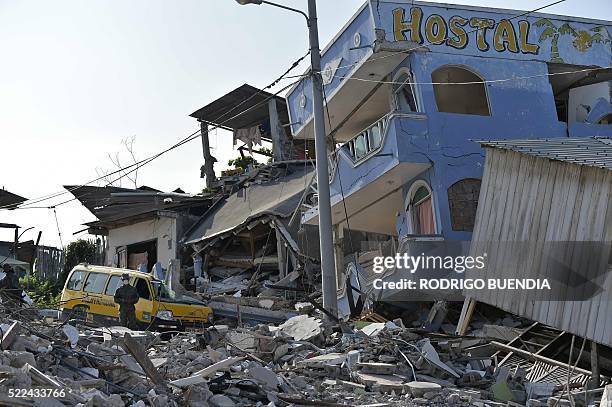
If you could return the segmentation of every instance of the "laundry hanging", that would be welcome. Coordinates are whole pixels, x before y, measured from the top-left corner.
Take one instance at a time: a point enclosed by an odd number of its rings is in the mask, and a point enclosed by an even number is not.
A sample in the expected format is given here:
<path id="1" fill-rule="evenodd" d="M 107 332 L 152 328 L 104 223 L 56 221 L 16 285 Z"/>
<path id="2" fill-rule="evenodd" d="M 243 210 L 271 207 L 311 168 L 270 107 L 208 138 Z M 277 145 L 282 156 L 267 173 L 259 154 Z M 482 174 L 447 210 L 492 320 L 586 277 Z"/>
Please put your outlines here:
<path id="1" fill-rule="evenodd" d="M 234 130 L 233 137 L 233 144 L 236 145 L 237 140 L 244 142 L 248 147 L 250 153 L 252 154 L 252 145 L 262 145 L 261 140 L 262 136 L 260 125 L 258 125 L 248 128 L 238 129 Z"/>

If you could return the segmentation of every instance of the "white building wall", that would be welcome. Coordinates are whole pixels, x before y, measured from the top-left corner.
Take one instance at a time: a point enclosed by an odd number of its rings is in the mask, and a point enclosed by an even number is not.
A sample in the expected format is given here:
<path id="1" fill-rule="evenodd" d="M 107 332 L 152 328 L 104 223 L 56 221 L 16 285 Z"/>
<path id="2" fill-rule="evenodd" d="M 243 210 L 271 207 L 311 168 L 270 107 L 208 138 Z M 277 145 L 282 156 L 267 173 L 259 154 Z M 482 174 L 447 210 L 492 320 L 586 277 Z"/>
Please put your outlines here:
<path id="1" fill-rule="evenodd" d="M 611 87 L 612 81 L 608 81 L 579 87 L 570 89 L 569 93 L 568 108 L 568 123 L 578 122 L 583 123 L 591 109 L 595 106 L 599 98 L 610 101 L 611 96 Z"/>
<path id="2" fill-rule="evenodd" d="M 176 219 L 172 217 L 157 217 L 157 218 L 140 222 L 130 225 L 109 230 L 107 242 L 106 261 L 107 265 L 115 266 L 118 262 L 117 257 L 117 249 L 122 246 L 153 240 L 157 239 L 157 258 L 164 268 L 167 268 L 169 260 L 176 258 L 176 247 L 177 225 Z"/>

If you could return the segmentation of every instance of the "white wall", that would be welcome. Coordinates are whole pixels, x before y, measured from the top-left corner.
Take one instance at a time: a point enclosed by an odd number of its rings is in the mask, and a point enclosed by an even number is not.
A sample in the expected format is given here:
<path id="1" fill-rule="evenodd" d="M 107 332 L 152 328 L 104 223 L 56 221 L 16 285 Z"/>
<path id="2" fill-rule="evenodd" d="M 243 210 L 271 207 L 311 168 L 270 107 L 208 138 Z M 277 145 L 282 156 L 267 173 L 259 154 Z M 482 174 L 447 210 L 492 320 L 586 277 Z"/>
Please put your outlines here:
<path id="1" fill-rule="evenodd" d="M 568 108 L 568 123 L 579 122 L 584 122 L 588 114 L 586 107 L 587 106 L 592 109 L 599 98 L 603 98 L 609 101 L 610 99 L 611 87 L 610 82 L 602 82 L 570 89 L 569 93 Z"/>
<path id="2" fill-rule="evenodd" d="M 151 240 L 157 239 L 157 258 L 164 268 L 167 268 L 169 260 L 176 258 L 176 247 L 177 223 L 175 218 L 167 217 L 159 217 L 155 219 L 144 221 L 110 230 L 107 241 L 106 261 L 106 265 L 110 265 L 115 266 L 117 262 L 116 252 L 118 247 Z"/>

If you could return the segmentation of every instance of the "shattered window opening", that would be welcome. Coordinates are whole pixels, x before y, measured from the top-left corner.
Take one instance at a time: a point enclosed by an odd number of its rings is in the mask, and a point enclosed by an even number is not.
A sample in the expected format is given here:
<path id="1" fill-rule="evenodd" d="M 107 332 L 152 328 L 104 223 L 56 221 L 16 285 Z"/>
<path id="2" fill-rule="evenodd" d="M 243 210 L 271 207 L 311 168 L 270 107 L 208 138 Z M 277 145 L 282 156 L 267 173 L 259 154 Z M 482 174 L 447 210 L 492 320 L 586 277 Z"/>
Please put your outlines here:
<path id="1" fill-rule="evenodd" d="M 437 83 L 433 87 L 438 112 L 491 116 L 486 87 L 485 83 L 472 83 L 483 81 L 483 78 L 471 71 L 465 68 L 457 66 L 442 66 L 432 72 L 432 82 Z M 449 86 L 447 83 L 453 83 Z"/>
<path id="2" fill-rule="evenodd" d="M 394 108 L 399 111 L 408 113 L 413 112 L 417 112 L 421 109 L 418 108 L 416 97 L 416 89 L 411 76 L 408 72 L 402 71 L 394 81 L 393 95 L 395 107 Z"/>

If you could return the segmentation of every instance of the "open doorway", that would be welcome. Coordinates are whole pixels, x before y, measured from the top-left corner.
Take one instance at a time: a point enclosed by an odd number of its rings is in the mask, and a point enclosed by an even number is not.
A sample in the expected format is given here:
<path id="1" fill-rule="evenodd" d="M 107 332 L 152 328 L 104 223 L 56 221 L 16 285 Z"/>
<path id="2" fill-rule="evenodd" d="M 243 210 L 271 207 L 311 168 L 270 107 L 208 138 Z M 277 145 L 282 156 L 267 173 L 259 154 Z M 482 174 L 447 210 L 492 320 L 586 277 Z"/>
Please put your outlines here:
<path id="1" fill-rule="evenodd" d="M 552 75 L 548 76 L 553 93 L 559 122 L 572 123 L 577 122 L 581 123 L 606 124 L 607 120 L 591 115 L 601 99 L 608 103 L 610 99 L 610 81 L 612 81 L 612 69 L 589 70 L 593 67 L 560 64 L 548 64 L 548 70 Z M 566 73 L 573 71 L 583 71 L 574 73 Z M 562 72 L 566 74 L 558 75 Z"/>
<path id="2" fill-rule="evenodd" d="M 119 266 L 134 270 L 137 270 L 140 264 L 145 264 L 149 272 L 152 270 L 154 265 L 157 261 L 157 239 L 131 244 L 118 249 L 119 258 L 120 262 Z"/>

